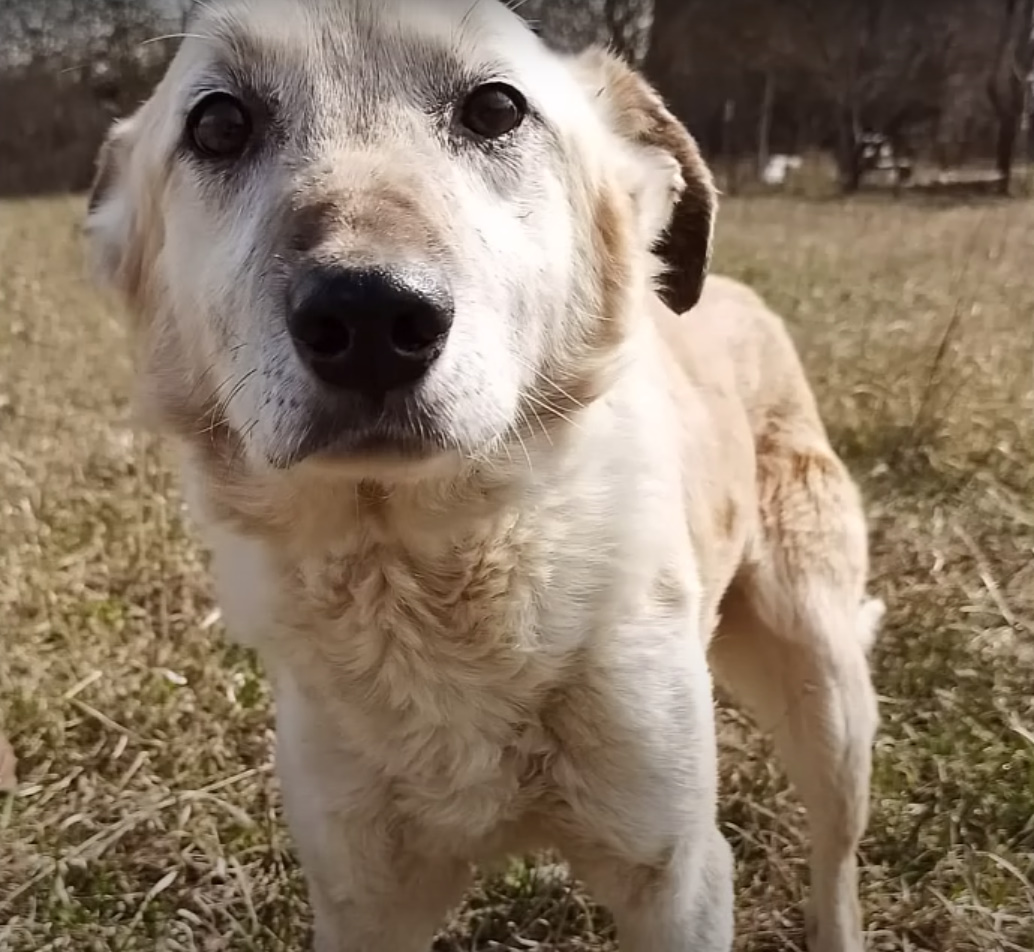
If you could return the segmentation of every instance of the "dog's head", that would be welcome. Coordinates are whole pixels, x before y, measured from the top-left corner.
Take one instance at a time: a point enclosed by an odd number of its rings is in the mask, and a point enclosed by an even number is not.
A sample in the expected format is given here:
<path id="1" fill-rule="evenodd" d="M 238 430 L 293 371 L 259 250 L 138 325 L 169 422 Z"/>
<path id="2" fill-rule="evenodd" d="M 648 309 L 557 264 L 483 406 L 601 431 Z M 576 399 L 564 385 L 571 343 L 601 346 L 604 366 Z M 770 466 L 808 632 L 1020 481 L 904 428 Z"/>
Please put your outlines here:
<path id="1" fill-rule="evenodd" d="M 146 389 L 163 417 L 199 439 L 215 425 L 232 434 L 250 465 L 288 467 L 311 458 L 338 461 L 372 477 L 393 461 L 485 457 L 527 427 L 548 425 L 603 393 L 658 271 L 653 250 L 667 256 L 669 304 L 681 310 L 695 302 L 707 266 L 714 208 L 712 183 L 692 140 L 644 80 L 602 50 L 567 59 L 550 52 L 503 3 L 487 0 L 216 0 L 203 5 L 154 97 L 113 131 L 102 152 L 87 227 L 101 267 L 132 304 Z"/>

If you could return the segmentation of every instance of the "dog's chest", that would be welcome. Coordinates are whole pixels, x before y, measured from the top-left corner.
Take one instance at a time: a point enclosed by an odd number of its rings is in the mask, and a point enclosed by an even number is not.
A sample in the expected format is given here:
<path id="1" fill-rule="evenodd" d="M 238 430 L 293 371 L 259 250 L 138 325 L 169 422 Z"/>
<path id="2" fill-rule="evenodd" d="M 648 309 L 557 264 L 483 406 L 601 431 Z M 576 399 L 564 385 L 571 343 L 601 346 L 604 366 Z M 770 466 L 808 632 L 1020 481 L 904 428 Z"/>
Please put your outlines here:
<path id="1" fill-rule="evenodd" d="M 277 652 L 279 664 L 288 666 L 296 683 L 333 718 L 343 744 L 389 779 L 397 808 L 436 826 L 484 832 L 517 815 L 535 792 L 553 750 L 538 715 L 572 648 L 555 630 L 543 635 L 545 578 L 537 572 L 531 541 L 514 538 L 466 541 L 433 556 L 373 543 L 300 564 L 285 582 L 291 590 L 282 603 L 291 606 L 290 633 Z"/>

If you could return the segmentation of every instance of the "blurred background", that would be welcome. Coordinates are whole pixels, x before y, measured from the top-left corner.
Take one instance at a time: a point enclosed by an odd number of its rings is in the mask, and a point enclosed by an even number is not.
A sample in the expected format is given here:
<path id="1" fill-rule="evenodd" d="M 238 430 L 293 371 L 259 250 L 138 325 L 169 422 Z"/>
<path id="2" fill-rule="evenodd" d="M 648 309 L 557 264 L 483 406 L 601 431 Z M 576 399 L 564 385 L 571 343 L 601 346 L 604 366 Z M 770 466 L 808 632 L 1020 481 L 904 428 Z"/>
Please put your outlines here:
<path id="1" fill-rule="evenodd" d="M 871 519 L 873 588 L 890 609 L 872 659 L 881 703 L 869 830 L 861 848 L 861 892 L 871 952 L 1031 952 L 1034 940 L 1034 203 L 1027 195 L 1031 139 L 1032 0 L 512 0 L 549 42 L 567 50 L 608 41 L 648 74 L 699 140 L 723 187 L 714 268 L 750 283 L 785 317 L 815 388 L 832 441 L 860 482 Z M 307 897 L 280 814 L 269 689 L 254 655 L 225 641 L 203 553 L 186 518 L 165 443 L 135 426 L 125 320 L 118 302 L 90 284 L 80 231 L 96 150 L 110 122 L 145 98 L 174 51 L 189 8 L 173 0 L 0 0 L 0 952 L 298 952 L 310 941 Z M 768 744 L 738 711 L 720 704 L 722 829 L 736 853 L 738 952 L 802 951 L 807 838 L 802 815 Z M 539 858 L 480 881 L 438 936 L 434 951 L 614 952 L 614 929 L 555 858 Z"/>
<path id="2" fill-rule="evenodd" d="M 645 70 L 697 137 L 730 191 L 759 181 L 775 187 L 819 175 L 846 192 L 868 185 L 987 188 L 1008 192 L 1031 153 L 1032 0 L 677 0 L 517 0 L 513 5 L 555 45 L 573 50 L 592 42 L 608 42 Z M 109 121 L 144 98 L 175 48 L 174 39 L 159 37 L 183 31 L 191 0 L 0 0 L 0 97 L 5 117 L 0 132 L 0 192 L 11 194 L 80 188 L 88 182 L 96 147 Z"/>

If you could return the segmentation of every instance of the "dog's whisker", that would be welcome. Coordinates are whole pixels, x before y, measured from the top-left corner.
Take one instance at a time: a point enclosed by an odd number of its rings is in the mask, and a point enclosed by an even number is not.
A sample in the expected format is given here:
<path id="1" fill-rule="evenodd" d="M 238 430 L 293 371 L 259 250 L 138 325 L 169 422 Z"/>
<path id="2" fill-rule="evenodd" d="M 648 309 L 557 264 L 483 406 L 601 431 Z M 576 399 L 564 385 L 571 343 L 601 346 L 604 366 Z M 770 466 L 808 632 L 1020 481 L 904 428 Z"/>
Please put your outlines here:
<path id="1" fill-rule="evenodd" d="M 554 446 L 551 434 L 538 414 L 529 415 L 527 411 L 523 406 L 518 409 L 517 419 L 513 427 L 514 435 L 520 439 L 520 430 L 525 429 L 530 437 L 534 437 L 535 433 L 534 426 L 537 425 L 550 447 Z"/>
<path id="2" fill-rule="evenodd" d="M 530 453 L 526 444 L 519 431 L 519 428 L 515 428 L 514 435 L 518 442 L 525 458 L 528 466 L 529 473 L 533 473 L 534 469 Z"/>
<path id="3" fill-rule="evenodd" d="M 581 428 L 581 424 L 566 413 L 532 391 L 529 391 L 524 394 L 525 399 L 529 401 L 541 410 L 575 428 Z"/>
<path id="4" fill-rule="evenodd" d="M 585 404 L 572 395 L 544 372 L 525 358 L 519 355 L 515 358 L 522 366 L 536 377 L 539 381 L 547 387 L 554 390 L 563 397 L 570 402 L 578 409 L 586 409 Z"/>
<path id="5" fill-rule="evenodd" d="M 260 417 L 256 416 L 242 427 L 238 435 L 238 440 L 241 445 L 245 444 L 255 429 L 261 421 Z"/>
<path id="6" fill-rule="evenodd" d="M 243 389 L 252 378 L 256 376 L 258 372 L 258 368 L 252 368 L 243 375 L 236 383 L 228 395 L 222 401 L 224 411 L 228 411 L 234 399 Z"/>
<path id="7" fill-rule="evenodd" d="M 198 34 L 186 33 L 169 33 L 148 38 L 143 40 L 139 43 L 139 47 L 144 47 L 156 43 L 173 40 L 194 39 L 206 41 L 212 38 Z"/>

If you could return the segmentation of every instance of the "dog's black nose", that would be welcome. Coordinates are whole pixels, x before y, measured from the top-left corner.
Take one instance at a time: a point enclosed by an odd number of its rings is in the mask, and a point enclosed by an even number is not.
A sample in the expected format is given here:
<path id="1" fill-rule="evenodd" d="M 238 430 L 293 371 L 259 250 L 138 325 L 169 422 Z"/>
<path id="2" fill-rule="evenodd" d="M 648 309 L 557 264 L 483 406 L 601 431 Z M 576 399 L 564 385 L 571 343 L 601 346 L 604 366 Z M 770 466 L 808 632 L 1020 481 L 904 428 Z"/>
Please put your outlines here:
<path id="1" fill-rule="evenodd" d="M 431 272 L 416 269 L 353 268 L 315 268 L 302 275 L 291 293 L 288 327 L 299 355 L 321 381 L 335 387 L 377 396 L 415 382 L 425 374 L 443 350 L 454 316 L 454 301 L 444 282 Z"/>

